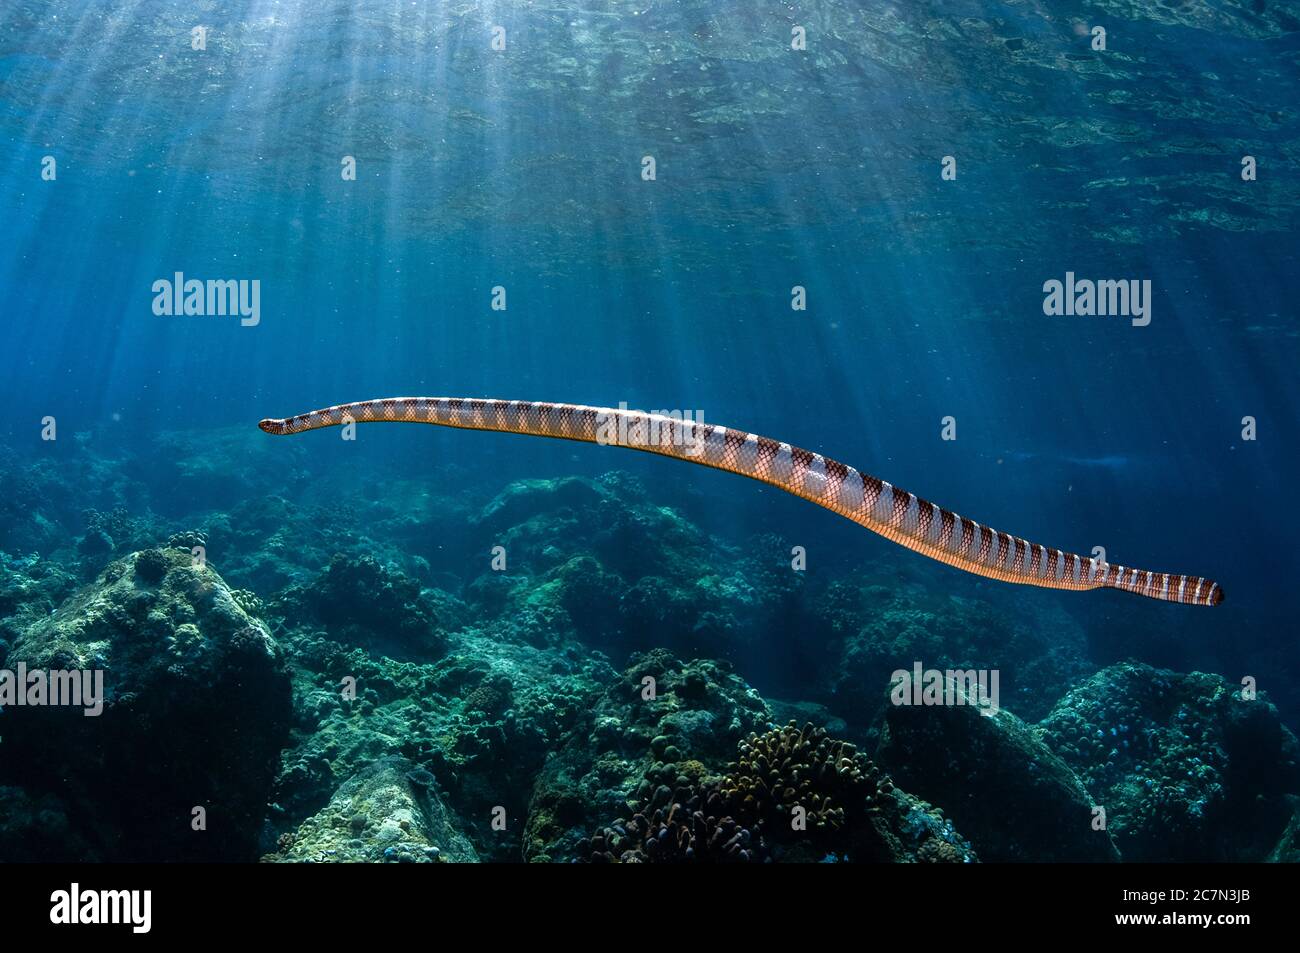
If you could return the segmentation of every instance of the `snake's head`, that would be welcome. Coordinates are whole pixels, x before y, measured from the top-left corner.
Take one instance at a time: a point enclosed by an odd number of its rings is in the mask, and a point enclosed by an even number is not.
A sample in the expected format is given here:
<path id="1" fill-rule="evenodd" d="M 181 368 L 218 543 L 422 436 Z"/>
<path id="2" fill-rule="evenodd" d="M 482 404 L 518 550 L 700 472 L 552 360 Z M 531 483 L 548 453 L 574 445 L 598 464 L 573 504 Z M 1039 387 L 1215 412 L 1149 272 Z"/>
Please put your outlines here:
<path id="1" fill-rule="evenodd" d="M 267 418 L 260 421 L 258 425 L 261 430 L 270 434 L 283 434 L 285 431 L 285 422 L 281 420 Z"/>

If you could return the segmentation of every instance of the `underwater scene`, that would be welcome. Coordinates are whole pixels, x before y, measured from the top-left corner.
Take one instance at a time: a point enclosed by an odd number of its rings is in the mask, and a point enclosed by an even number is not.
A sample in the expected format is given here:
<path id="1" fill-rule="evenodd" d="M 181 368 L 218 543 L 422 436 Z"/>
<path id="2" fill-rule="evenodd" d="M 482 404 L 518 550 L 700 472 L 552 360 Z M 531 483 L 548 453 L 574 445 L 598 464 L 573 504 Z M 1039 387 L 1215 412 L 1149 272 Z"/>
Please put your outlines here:
<path id="1" fill-rule="evenodd" d="M 118 0 L 3 0 L 0 25 L 0 862 L 992 864 L 1300 861 L 1300 656 L 1295 619 L 1300 461 L 1300 6 L 1278 0 L 599 0 Z"/>

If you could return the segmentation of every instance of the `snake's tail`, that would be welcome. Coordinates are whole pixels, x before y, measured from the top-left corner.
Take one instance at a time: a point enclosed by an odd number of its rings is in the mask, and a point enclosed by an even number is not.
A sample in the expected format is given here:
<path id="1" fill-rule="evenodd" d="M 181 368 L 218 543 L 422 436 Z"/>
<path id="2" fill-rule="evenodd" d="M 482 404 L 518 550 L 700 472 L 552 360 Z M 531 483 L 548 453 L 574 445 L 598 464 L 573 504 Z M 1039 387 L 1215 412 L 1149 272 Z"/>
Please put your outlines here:
<path id="1" fill-rule="evenodd" d="M 1216 606 L 1224 602 L 1224 592 L 1216 582 L 1202 577 L 1177 574 L 1151 572 L 1117 566 L 1106 565 L 1103 587 L 1118 589 L 1155 599 L 1187 604 Z"/>
<path id="2" fill-rule="evenodd" d="M 1211 606 L 1223 602 L 1223 590 L 1215 582 L 1199 577 L 1134 570 L 1033 543 L 981 525 L 835 460 L 751 433 L 661 414 L 545 402 L 413 397 L 363 401 L 316 410 L 290 418 L 261 420 L 259 427 L 267 433 L 281 435 L 356 422 L 406 422 L 524 434 L 628 447 L 731 472 L 764 482 L 835 512 L 909 549 L 973 574 L 1012 583 L 1071 590 L 1113 588 L 1164 601 Z"/>

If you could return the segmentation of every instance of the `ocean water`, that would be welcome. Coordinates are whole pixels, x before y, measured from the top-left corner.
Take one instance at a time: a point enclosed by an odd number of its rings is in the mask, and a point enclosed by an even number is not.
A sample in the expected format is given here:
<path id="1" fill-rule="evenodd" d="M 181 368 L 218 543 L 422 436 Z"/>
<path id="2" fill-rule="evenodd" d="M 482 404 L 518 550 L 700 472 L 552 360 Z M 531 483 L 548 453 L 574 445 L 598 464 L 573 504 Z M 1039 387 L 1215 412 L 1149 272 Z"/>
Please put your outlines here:
<path id="1" fill-rule="evenodd" d="M 1128 860 L 1295 858 L 1286 795 L 1299 793 L 1300 659 L 1291 604 L 1298 572 L 1299 366 L 1300 11 L 1288 3 L 666 3 L 535 4 L 258 0 L 218 4 L 7 0 L 0 12 L 0 370 L 2 655 L 105 670 L 111 743 L 90 722 L 60 729 L 91 750 L 101 796 L 88 806 L 55 770 L 0 767 L 13 830 L 41 803 L 70 817 L 59 851 L 71 860 L 304 858 L 383 859 L 583 860 L 607 852 L 586 839 L 639 808 L 646 772 L 725 774 L 744 738 L 792 719 L 826 728 L 952 817 L 962 848 L 984 860 L 1114 859 L 1006 844 L 1014 838 L 960 814 L 972 787 L 997 798 L 1006 777 L 957 781 L 892 763 L 908 745 L 877 670 L 965 666 L 1000 670 L 1003 704 L 1112 815 L 1115 856 Z M 940 565 L 772 486 L 639 453 L 514 435 L 375 425 L 272 438 L 255 424 L 349 401 L 411 395 L 532 400 L 685 412 L 829 455 L 1001 531 L 1119 564 L 1213 578 L 1227 595 L 1216 608 L 1169 604 L 1111 590 L 1073 592 L 1013 586 Z M 214 754 L 134 812 L 113 746 L 140 730 L 120 695 L 171 700 L 177 684 L 224 685 L 220 624 L 165 602 L 175 567 L 136 573 L 150 605 L 104 623 L 85 596 L 152 549 L 189 558 L 197 535 L 220 586 L 242 591 L 240 620 L 272 642 L 263 697 L 281 698 L 259 773 Z M 395 757 L 439 792 L 450 820 L 417 819 L 410 849 L 371 837 L 385 818 L 324 849 L 309 823 Z M 255 315 L 158 314 L 158 284 L 175 277 L 258 283 Z M 1146 315 L 1045 314 L 1046 283 L 1070 276 L 1143 288 Z M 159 834 L 147 850 L 127 844 L 219 791 L 241 808 L 210 813 L 220 846 Z M 861 858 L 870 851 L 846 838 L 752 850 L 780 859 Z M 633 690 L 657 648 L 673 711 L 638 715 Z M 0 736 L 19 751 L 45 714 L 7 705 Z M 614 723 L 621 776 L 583 763 L 574 748 L 600 746 Z M 504 833 L 492 828 L 493 790 L 509 785 Z M 1244 792 L 1264 789 L 1273 807 L 1242 819 Z M 573 790 L 546 775 L 547 757 L 572 762 Z M 322 703 L 351 672 L 362 700 Z M 176 729 L 189 743 L 205 713 L 199 701 Z M 507 699 L 485 711 L 465 701 L 479 688 Z M 175 653 L 177 671 L 149 669 L 151 651 Z M 1074 814 L 1048 803 L 1044 831 Z M 749 688 L 770 710 L 742 716 Z"/>

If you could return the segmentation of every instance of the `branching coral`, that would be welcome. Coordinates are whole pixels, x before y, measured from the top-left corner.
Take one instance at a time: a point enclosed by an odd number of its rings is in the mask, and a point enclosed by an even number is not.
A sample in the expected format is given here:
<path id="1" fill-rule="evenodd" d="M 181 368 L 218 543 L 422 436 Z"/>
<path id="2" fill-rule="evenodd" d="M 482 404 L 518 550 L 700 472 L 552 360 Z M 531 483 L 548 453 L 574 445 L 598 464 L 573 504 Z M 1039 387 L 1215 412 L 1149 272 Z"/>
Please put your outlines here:
<path id="1" fill-rule="evenodd" d="M 719 786 L 718 799 L 731 811 L 768 829 L 799 820 L 791 816 L 801 811 L 808 831 L 816 835 L 837 832 L 853 821 L 878 794 L 891 792 L 893 784 L 849 743 L 830 738 L 825 730 L 806 724 L 801 730 L 792 722 L 785 727 L 750 739 L 740 745 L 740 760 L 731 767 Z"/>
<path id="2" fill-rule="evenodd" d="M 793 722 L 740 743 L 739 757 L 721 777 L 691 779 L 678 764 L 659 766 L 646 776 L 655 786 L 633 815 L 597 832 L 590 842 L 592 862 L 747 862 L 777 859 L 817 859 L 827 856 L 867 859 L 973 860 L 966 844 L 945 824 L 927 823 L 911 848 L 904 843 L 904 830 L 926 806 L 907 799 L 877 767 L 846 742 L 831 738 L 824 729 L 808 724 L 801 729 Z"/>

